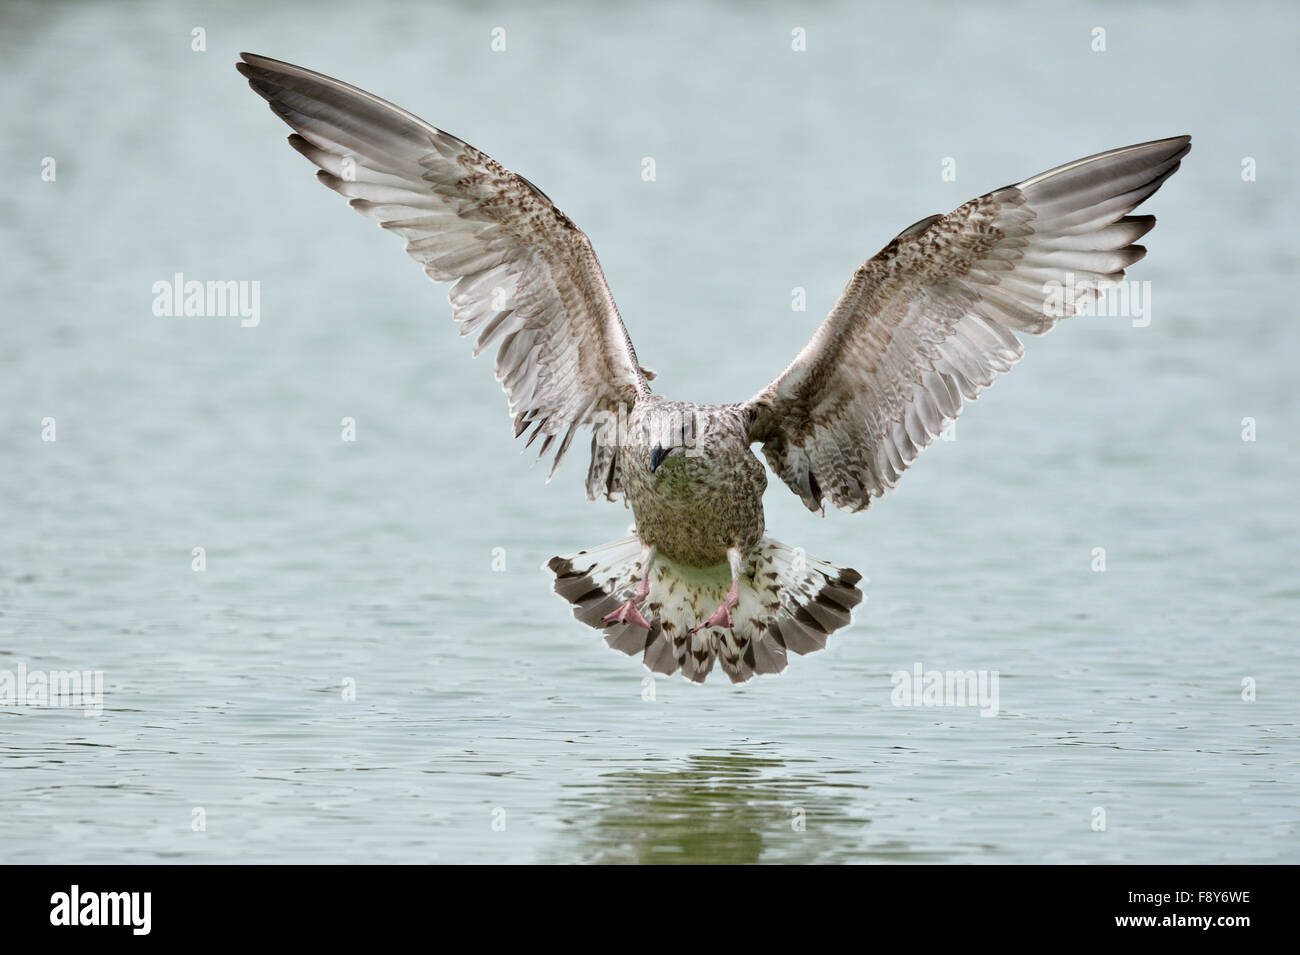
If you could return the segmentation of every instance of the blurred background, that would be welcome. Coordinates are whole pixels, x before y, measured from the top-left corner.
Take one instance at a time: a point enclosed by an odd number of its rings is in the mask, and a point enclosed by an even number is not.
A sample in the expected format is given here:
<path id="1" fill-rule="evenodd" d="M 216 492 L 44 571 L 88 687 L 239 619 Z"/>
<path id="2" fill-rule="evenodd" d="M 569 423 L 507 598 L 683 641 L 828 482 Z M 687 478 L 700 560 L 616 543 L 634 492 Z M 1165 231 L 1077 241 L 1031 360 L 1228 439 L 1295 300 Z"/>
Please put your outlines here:
<path id="1" fill-rule="evenodd" d="M 104 711 L 0 704 L 0 858 L 4 861 L 426 861 L 1297 862 L 1296 431 L 1297 9 L 1294 4 L 1078 4 L 1051 14 L 1032 3 L 651 4 L 197 3 L 193 1 L 0 5 L 0 168 L 8 186 L 0 200 L 0 671 L 102 670 Z M 295 62 L 370 90 L 470 142 L 536 183 L 591 236 L 641 359 L 673 398 L 741 401 L 769 381 L 807 340 L 857 266 L 913 221 L 1064 162 L 1112 147 L 1188 132 L 1195 140 L 1183 167 L 1142 210 L 1160 219 L 1129 279 L 1148 284 L 1149 321 L 1082 315 L 1026 346 L 1026 356 L 866 514 L 813 516 L 775 479 L 767 496 L 769 534 L 868 576 L 866 604 L 826 650 L 742 688 L 652 677 L 573 619 L 539 568 L 548 558 L 624 535 L 631 512 L 584 500 L 585 453 L 576 449 L 552 482 L 520 455 L 490 363 L 457 339 L 445 297 L 388 236 L 317 184 L 280 123 L 233 69 L 241 49 Z M 961 707 L 893 706 L 891 673 L 916 667 L 999 673 L 999 715 Z M 259 318 L 155 315 L 155 284 L 184 280 L 258 282 Z"/>

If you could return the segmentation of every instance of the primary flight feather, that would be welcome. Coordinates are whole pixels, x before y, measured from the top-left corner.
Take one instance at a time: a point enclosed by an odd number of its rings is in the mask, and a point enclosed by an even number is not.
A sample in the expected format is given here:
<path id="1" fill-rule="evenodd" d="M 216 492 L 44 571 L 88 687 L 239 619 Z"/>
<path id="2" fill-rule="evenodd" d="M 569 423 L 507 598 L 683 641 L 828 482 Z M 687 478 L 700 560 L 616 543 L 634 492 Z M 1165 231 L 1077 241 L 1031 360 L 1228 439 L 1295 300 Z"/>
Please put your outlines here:
<path id="1" fill-rule="evenodd" d="M 550 561 L 557 593 L 574 604 L 577 619 L 604 631 L 609 646 L 641 657 L 650 669 L 703 682 L 717 661 L 733 682 L 784 669 L 788 654 L 820 649 L 862 599 L 859 573 L 808 556 L 764 535 L 765 470 L 751 448 L 758 443 L 774 472 L 815 512 L 826 502 L 856 512 L 893 487 L 903 472 L 977 394 L 1023 355 L 1016 331 L 1042 335 L 1146 254 L 1135 242 L 1154 226 L 1154 217 L 1128 214 L 1158 189 L 1190 149 L 1190 137 L 1180 136 L 1103 152 L 1000 189 L 909 227 L 860 268 L 810 342 L 777 378 L 748 401 L 723 406 L 676 402 L 653 394 L 588 239 L 538 188 L 468 144 L 373 95 L 326 76 L 266 57 L 243 53 L 238 69 L 293 132 L 289 142 L 319 168 L 318 178 L 363 214 L 405 238 L 407 251 L 435 281 L 453 282 L 449 299 L 462 335 L 475 335 L 474 353 L 496 346 L 496 376 L 508 396 L 516 431 L 559 464 L 582 428 L 593 430 L 587 496 L 625 497 L 636 519 L 632 536 Z"/>

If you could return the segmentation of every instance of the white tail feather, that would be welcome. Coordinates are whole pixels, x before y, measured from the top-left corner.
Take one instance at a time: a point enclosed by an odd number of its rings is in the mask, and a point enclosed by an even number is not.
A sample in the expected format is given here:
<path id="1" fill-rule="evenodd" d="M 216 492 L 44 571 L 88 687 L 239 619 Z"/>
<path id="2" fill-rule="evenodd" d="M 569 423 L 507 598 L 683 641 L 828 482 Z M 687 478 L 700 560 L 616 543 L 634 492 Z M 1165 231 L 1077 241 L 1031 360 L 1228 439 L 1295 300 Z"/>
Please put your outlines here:
<path id="1" fill-rule="evenodd" d="M 547 566 L 556 576 L 555 591 L 575 605 L 576 619 L 605 632 L 607 645 L 630 655 L 641 654 L 645 665 L 653 672 L 669 674 L 679 671 L 693 682 L 703 682 L 717 660 L 732 682 L 742 683 L 756 675 L 781 672 L 787 666 L 787 651 L 803 654 L 825 647 L 829 634 L 850 622 L 850 610 L 864 599 L 857 585 L 862 575 L 815 558 L 771 538 L 764 538 L 746 557 L 731 629 L 712 627 L 692 632 L 724 599 L 731 583 L 727 563 L 705 569 L 683 566 L 660 557 L 653 562 L 648 596 L 639 607 L 651 625 L 650 630 L 631 624 L 605 623 L 603 619 L 634 594 L 644 572 L 642 544 L 635 535 L 575 554 L 551 559 Z"/>

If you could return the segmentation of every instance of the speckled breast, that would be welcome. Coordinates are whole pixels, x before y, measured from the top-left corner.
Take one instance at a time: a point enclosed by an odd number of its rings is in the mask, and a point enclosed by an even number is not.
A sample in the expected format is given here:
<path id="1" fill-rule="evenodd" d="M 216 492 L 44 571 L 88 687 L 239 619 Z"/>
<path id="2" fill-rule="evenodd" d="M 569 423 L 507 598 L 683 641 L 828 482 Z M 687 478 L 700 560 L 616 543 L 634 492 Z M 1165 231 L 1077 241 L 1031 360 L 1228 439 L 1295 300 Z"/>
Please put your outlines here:
<path id="1" fill-rule="evenodd" d="M 623 463 L 626 491 L 642 542 L 657 547 L 659 554 L 673 561 L 697 567 L 712 567 L 726 562 L 726 552 L 731 546 L 746 551 L 760 540 L 764 531 L 762 498 L 767 482 L 764 467 L 740 438 L 721 437 L 715 433 L 697 447 L 677 451 L 664 459 L 653 473 L 649 468 L 649 448 L 627 447 Z"/>

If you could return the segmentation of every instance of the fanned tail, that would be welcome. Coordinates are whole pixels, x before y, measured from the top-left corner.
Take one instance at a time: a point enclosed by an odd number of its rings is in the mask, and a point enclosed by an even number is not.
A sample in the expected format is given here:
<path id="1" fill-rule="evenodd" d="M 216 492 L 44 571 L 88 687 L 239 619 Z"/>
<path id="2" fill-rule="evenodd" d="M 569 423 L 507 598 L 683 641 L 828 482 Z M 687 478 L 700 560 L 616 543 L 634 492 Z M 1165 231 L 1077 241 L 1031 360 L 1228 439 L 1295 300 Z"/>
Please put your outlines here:
<path id="1" fill-rule="evenodd" d="M 830 634 L 851 622 L 851 610 L 863 601 L 859 573 L 806 555 L 803 551 L 766 537 L 749 553 L 739 587 L 739 604 L 732 610 L 733 628 L 713 627 L 691 633 L 723 601 L 731 581 L 727 564 L 705 569 L 683 566 L 660 557 L 654 561 L 649 594 L 640 608 L 651 625 L 649 630 L 633 624 L 605 623 L 603 619 L 632 596 L 644 572 L 641 541 L 634 535 L 574 554 L 552 558 L 546 567 L 556 575 L 555 591 L 574 605 L 576 619 L 604 632 L 607 645 L 630 655 L 641 654 L 644 664 L 653 672 L 669 674 L 679 671 L 690 681 L 703 682 L 717 661 L 733 683 L 743 683 L 757 675 L 784 671 L 789 651 L 803 655 L 824 647 Z"/>

